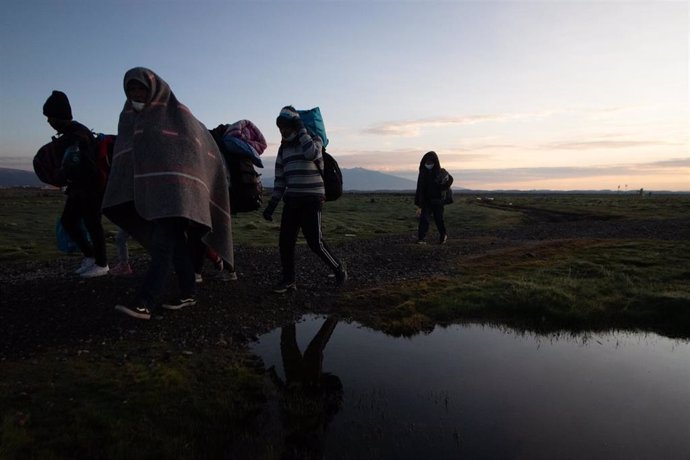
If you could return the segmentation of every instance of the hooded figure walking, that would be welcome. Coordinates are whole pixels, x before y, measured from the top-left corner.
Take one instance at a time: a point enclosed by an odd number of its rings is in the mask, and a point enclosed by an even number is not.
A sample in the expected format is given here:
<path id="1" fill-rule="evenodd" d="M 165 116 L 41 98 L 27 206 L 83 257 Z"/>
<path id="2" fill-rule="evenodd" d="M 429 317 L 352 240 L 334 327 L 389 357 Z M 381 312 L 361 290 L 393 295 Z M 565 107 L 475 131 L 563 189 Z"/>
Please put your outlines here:
<path id="1" fill-rule="evenodd" d="M 139 319 L 149 320 L 172 267 L 178 278 L 179 296 L 161 307 L 172 310 L 195 305 L 195 277 L 192 259 L 192 248 L 199 238 L 221 256 L 230 267 L 234 266 L 230 208 L 226 170 L 218 148 L 205 126 L 194 117 L 188 108 L 178 101 L 167 83 L 151 70 L 141 67 L 128 70 L 124 77 L 125 103 L 119 119 L 117 140 L 115 144 L 110 175 L 103 202 L 103 211 L 110 220 L 128 233 L 148 250 L 151 260 L 146 275 L 133 303 L 115 306 L 118 311 Z"/>
<path id="2" fill-rule="evenodd" d="M 432 215 L 439 233 L 439 243 L 444 244 L 447 240 L 447 233 L 444 220 L 444 204 L 449 203 L 450 189 L 454 179 L 445 169 L 441 168 L 438 156 L 435 151 L 429 151 L 421 158 L 415 197 L 416 212 L 419 218 L 418 235 L 418 244 L 425 244 L 425 238 L 429 229 Z"/>
<path id="3" fill-rule="evenodd" d="M 76 244 L 85 257 L 75 272 L 84 278 L 100 277 L 108 274 L 107 253 L 104 230 L 102 224 L 101 204 L 103 196 L 103 187 L 99 182 L 95 164 L 95 139 L 90 129 L 73 119 L 70 103 L 65 93 L 54 90 L 43 105 L 43 113 L 51 127 L 56 130 L 59 136 L 54 142 L 60 143 L 63 149 L 77 146 L 83 156 L 76 157 L 84 160 L 75 163 L 63 161 L 63 166 L 58 173 L 68 184 L 65 191 L 67 197 L 61 218 L 62 225 L 69 236 Z M 82 220 L 91 240 L 90 242 L 80 225 Z"/>

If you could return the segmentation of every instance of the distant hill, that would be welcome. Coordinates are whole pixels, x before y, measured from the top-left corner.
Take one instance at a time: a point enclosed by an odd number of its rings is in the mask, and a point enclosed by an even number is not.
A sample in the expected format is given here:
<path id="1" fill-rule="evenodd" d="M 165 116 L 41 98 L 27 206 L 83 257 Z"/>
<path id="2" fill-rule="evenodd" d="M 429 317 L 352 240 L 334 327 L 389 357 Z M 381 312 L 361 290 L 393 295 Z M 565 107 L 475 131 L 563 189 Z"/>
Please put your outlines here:
<path id="1" fill-rule="evenodd" d="M 412 190 L 416 190 L 416 182 L 411 180 L 383 173 L 362 168 L 350 168 L 352 169 L 342 168 L 344 187 L 345 191 L 389 191 Z"/>
<path id="2" fill-rule="evenodd" d="M 41 182 L 33 171 L 19 170 L 18 169 L 4 168 L 0 167 L 0 187 L 21 187 L 25 186 L 34 187 L 39 187 L 47 185 Z"/>
<path id="3" fill-rule="evenodd" d="M 416 189 L 416 182 L 411 180 L 375 171 L 368 170 L 361 168 L 342 169 L 344 184 L 345 191 L 389 191 L 412 190 Z M 45 186 L 38 178 L 33 171 L 29 171 L 0 167 L 0 187 Z M 272 170 L 269 175 L 264 177 L 264 181 L 269 180 L 265 185 L 272 185 Z"/>

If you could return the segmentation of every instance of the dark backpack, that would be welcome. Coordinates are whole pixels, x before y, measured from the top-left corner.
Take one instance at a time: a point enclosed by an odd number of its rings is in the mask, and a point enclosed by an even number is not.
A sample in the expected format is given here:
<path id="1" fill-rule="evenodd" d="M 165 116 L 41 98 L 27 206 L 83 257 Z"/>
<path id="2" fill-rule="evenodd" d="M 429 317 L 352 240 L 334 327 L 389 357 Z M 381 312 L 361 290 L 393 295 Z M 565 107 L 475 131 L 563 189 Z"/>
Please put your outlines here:
<path id="1" fill-rule="evenodd" d="M 34 171 L 42 182 L 59 187 L 66 186 L 71 184 L 92 185 L 96 183 L 96 166 L 95 162 L 96 152 L 96 139 L 94 134 L 86 130 L 51 138 L 51 142 L 41 147 L 33 158 Z"/>
<path id="2" fill-rule="evenodd" d="M 106 184 L 112 160 L 113 148 L 116 139 L 115 135 L 100 134 L 93 136 L 79 136 L 79 140 L 71 143 L 68 136 L 55 137 L 52 141 L 39 149 L 33 160 L 34 171 L 42 182 L 58 187 L 66 186 L 72 183 L 82 183 L 86 181 L 91 184 L 96 184 L 103 190 Z"/>
<path id="3" fill-rule="evenodd" d="M 443 204 L 453 204 L 453 192 L 451 187 L 454 180 L 452 176 L 445 169 L 441 169 L 442 184 L 441 182 L 442 190 Z"/>
<path id="4" fill-rule="evenodd" d="M 214 129 L 209 131 L 214 139 L 225 161 L 226 166 L 228 170 L 230 186 L 229 190 L 231 210 L 232 214 L 255 211 L 261 207 L 263 199 L 263 188 L 260 177 L 261 175 L 257 173 L 252 162 L 251 158 L 245 155 L 234 154 L 226 147 L 223 137 L 226 127 L 225 125 L 220 125 Z"/>
<path id="5" fill-rule="evenodd" d="M 319 169 L 323 179 L 325 190 L 325 201 L 335 201 L 343 194 L 343 182 L 342 173 L 337 162 L 333 156 L 326 152 L 325 148 L 323 148 L 322 153 L 323 161 L 324 165 L 323 170 Z"/>
<path id="6" fill-rule="evenodd" d="M 62 168 L 68 183 L 90 186 L 97 188 L 101 191 L 106 187 L 112 161 L 113 151 L 116 135 L 98 133 L 69 146 L 65 150 L 62 163 Z"/>
<path id="7" fill-rule="evenodd" d="M 44 183 L 58 187 L 67 186 L 67 181 L 62 171 L 62 162 L 67 145 L 63 138 L 54 138 L 51 142 L 44 145 L 39 149 L 33 159 L 33 165 L 34 171 L 39 179 Z"/>
<path id="8" fill-rule="evenodd" d="M 453 193 L 452 188 L 448 188 L 444 193 L 445 193 L 443 201 L 443 204 L 447 205 L 453 203 Z"/>
<path id="9" fill-rule="evenodd" d="M 322 141 L 323 148 L 322 153 L 324 165 L 323 170 L 319 169 L 324 182 L 325 192 L 325 201 L 335 201 L 343 194 L 343 184 L 342 173 L 336 160 L 325 149 L 329 141 L 326 133 L 324 121 L 319 106 L 308 110 L 298 110 L 301 119 L 310 135 L 319 137 Z"/>

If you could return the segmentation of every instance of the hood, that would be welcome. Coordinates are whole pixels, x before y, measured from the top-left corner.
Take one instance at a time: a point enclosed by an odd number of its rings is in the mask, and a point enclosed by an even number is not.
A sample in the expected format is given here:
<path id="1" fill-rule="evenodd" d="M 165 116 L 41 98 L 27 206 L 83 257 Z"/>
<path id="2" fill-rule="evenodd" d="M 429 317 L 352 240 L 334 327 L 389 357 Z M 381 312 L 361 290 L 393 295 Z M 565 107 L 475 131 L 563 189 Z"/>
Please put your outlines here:
<path id="1" fill-rule="evenodd" d="M 440 164 L 437 153 L 433 151 L 428 151 L 422 158 L 420 162 L 419 169 L 420 173 L 421 172 L 427 171 L 424 165 L 429 160 L 433 160 L 435 164 L 434 168 L 430 171 L 437 172 L 440 170 Z"/>

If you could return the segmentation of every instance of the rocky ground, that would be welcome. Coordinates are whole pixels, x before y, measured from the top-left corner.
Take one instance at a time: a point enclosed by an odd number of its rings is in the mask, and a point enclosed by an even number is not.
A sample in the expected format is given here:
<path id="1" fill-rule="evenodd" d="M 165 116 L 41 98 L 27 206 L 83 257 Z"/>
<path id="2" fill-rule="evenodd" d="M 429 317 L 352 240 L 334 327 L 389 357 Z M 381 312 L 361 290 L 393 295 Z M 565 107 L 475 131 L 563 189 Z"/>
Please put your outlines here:
<path id="1" fill-rule="evenodd" d="M 79 257 L 60 257 L 45 263 L 16 263 L 0 267 L 0 279 L 2 286 L 0 314 L 0 360 L 28 357 L 47 349 L 84 350 L 123 341 L 128 343 L 161 342 L 192 350 L 217 345 L 243 344 L 276 327 L 291 321 L 308 312 L 337 313 L 336 302 L 344 292 L 377 286 L 394 286 L 406 280 L 450 274 L 448 260 L 509 248 L 531 247 L 536 241 L 581 238 L 622 238 L 674 240 L 690 239 L 690 219 L 642 220 L 601 220 L 591 216 L 526 212 L 527 224 L 486 234 L 453 234 L 446 245 L 430 244 L 418 247 L 412 235 L 390 236 L 364 241 L 354 240 L 331 247 L 335 253 L 347 261 L 350 277 L 345 287 L 336 290 L 326 268 L 305 246 L 298 246 L 298 292 L 286 295 L 274 295 L 269 288 L 279 277 L 279 261 L 277 248 L 235 248 L 239 281 L 223 282 L 207 277 L 198 289 L 199 305 L 176 311 L 159 310 L 151 321 L 135 320 L 115 311 L 114 305 L 132 300 L 147 266 L 147 258 L 143 256 L 133 259 L 134 275 L 127 277 L 108 276 L 85 281 L 72 273 L 79 261 Z M 359 310 L 384 308 L 371 299 L 369 304 L 358 306 Z M 172 278 L 166 295 L 175 296 L 175 284 Z"/>

